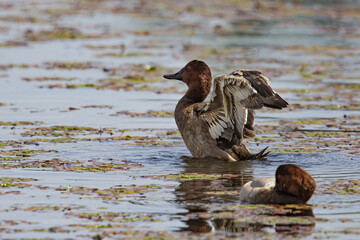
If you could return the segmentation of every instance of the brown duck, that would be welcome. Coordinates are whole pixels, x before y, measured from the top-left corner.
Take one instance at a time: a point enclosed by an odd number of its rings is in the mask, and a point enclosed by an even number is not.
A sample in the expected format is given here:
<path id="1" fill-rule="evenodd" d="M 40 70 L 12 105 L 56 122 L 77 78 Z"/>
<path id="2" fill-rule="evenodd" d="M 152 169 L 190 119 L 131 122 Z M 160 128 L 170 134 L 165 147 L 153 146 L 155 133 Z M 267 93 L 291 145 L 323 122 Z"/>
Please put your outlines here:
<path id="1" fill-rule="evenodd" d="M 304 204 L 310 199 L 313 194 L 317 184 L 310 174 L 298 166 L 291 164 L 279 165 L 274 177 L 268 177 L 256 179 L 245 184 L 240 191 L 240 197 L 241 201 L 250 203 L 273 204 Z"/>
<path id="2" fill-rule="evenodd" d="M 202 158 L 211 157 L 231 161 L 255 159 L 265 159 L 269 152 L 265 152 L 266 148 L 256 154 L 252 154 L 242 142 L 243 137 L 254 137 L 254 110 L 266 107 L 281 109 L 289 104 L 283 99 L 271 88 L 269 79 L 257 71 L 237 70 L 228 75 L 223 74 L 215 77 L 214 82 L 214 87 L 210 102 L 206 104 L 204 101 L 211 90 L 212 82 L 212 77 L 210 69 L 205 62 L 197 60 L 193 60 L 178 72 L 174 74 L 163 75 L 167 79 L 175 79 L 180 80 L 187 84 L 188 90 L 178 103 L 175 110 L 175 120 L 184 141 L 187 147 L 194 157 Z"/>

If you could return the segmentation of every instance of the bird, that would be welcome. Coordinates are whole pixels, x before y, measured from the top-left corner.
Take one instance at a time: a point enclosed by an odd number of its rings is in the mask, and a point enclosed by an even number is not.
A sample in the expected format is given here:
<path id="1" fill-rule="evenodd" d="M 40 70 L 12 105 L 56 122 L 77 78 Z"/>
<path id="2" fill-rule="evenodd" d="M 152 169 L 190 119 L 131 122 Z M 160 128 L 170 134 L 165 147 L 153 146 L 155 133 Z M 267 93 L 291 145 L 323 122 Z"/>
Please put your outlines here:
<path id="1" fill-rule="evenodd" d="M 279 166 L 276 171 L 275 177 L 268 177 L 256 179 L 245 184 L 240 191 L 240 201 L 256 204 L 303 204 L 307 202 L 313 194 L 316 187 L 316 183 L 312 176 L 308 172 L 296 165 L 292 164 L 285 164 Z"/>
<path id="2" fill-rule="evenodd" d="M 267 148 L 253 155 L 242 141 L 245 138 L 254 137 L 254 110 L 263 108 L 263 106 L 278 109 L 286 108 L 289 104 L 273 90 L 270 85 L 270 80 L 259 71 L 245 70 L 238 70 L 234 71 L 228 75 L 224 74 L 219 75 L 214 78 L 214 88 L 209 102 L 203 102 L 211 91 L 212 83 L 212 75 L 209 66 L 204 62 L 200 60 L 193 60 L 188 63 L 179 71 L 174 74 L 167 74 L 162 77 L 169 79 L 179 80 L 187 84 L 188 89 L 185 95 L 179 100 L 174 113 L 176 123 L 186 146 L 194 157 L 199 158 L 204 158 L 208 157 L 230 161 L 235 161 L 257 159 L 265 159 L 269 152 L 265 152 Z"/>

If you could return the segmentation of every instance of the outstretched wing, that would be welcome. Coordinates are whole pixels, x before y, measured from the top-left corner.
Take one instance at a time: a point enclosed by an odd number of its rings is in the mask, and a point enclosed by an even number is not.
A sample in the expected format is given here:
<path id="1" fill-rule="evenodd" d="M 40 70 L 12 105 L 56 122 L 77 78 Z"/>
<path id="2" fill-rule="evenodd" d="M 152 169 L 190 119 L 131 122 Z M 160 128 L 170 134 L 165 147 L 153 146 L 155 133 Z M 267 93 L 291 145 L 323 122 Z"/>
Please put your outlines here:
<path id="1" fill-rule="evenodd" d="M 259 71 L 237 70 L 229 74 L 232 75 L 242 77 L 246 79 L 257 92 L 261 97 L 264 106 L 277 109 L 281 109 L 288 106 L 288 103 L 282 98 L 271 88 L 270 84 L 270 80 L 260 72 Z"/>
<path id="2" fill-rule="evenodd" d="M 269 80 L 259 72 L 255 71 L 250 71 L 238 70 L 228 75 L 219 75 L 214 80 L 214 89 L 209 103 L 201 112 L 200 117 L 204 119 L 208 124 L 210 133 L 213 138 L 217 139 L 221 137 L 231 141 L 235 133 L 239 140 L 243 138 L 243 130 L 248 118 L 248 110 L 259 109 L 265 106 L 275 108 L 282 108 L 288 105 L 286 101 L 281 98 L 269 85 Z M 250 118 L 254 118 L 252 114 Z M 249 124 L 253 125 L 253 121 Z"/>
<path id="3" fill-rule="evenodd" d="M 212 94 L 210 102 L 207 105 L 201 112 L 200 117 L 206 121 L 209 127 L 209 131 L 212 137 L 215 139 L 219 138 L 228 128 L 232 129 L 233 125 L 227 116 L 225 112 L 224 103 L 223 82 L 219 81 L 219 77 L 214 79 L 214 85 Z"/>
<path id="4" fill-rule="evenodd" d="M 242 139 L 244 125 L 246 124 L 247 114 L 247 107 L 251 102 L 251 106 L 255 109 L 260 108 L 263 106 L 260 99 L 256 97 L 256 92 L 245 79 L 237 76 L 227 75 L 219 75 L 214 80 L 214 88 L 210 103 L 202 110 L 201 117 L 207 122 L 211 136 L 215 139 L 221 137 L 231 141 L 234 132 L 239 139 Z M 248 105 L 245 100 L 252 97 L 253 101 L 249 101 Z"/>

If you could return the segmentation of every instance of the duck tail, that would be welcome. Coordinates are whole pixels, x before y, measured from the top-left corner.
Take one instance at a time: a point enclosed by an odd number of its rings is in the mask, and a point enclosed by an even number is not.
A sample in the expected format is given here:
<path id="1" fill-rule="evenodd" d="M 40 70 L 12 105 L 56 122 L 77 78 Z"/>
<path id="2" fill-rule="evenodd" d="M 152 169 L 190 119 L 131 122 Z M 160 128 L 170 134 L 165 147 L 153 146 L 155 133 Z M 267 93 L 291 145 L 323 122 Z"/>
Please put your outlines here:
<path id="1" fill-rule="evenodd" d="M 259 152 L 255 154 L 252 154 L 245 144 L 241 143 L 239 145 L 235 146 L 232 147 L 232 150 L 240 160 L 266 160 L 267 155 L 271 152 L 269 151 L 265 151 L 269 148 L 267 147 L 265 148 Z"/>
<path id="2" fill-rule="evenodd" d="M 269 148 L 267 147 L 265 148 L 259 152 L 255 154 L 253 154 L 251 160 L 265 160 L 267 159 L 267 155 L 269 155 L 270 151 L 264 152 Z"/>

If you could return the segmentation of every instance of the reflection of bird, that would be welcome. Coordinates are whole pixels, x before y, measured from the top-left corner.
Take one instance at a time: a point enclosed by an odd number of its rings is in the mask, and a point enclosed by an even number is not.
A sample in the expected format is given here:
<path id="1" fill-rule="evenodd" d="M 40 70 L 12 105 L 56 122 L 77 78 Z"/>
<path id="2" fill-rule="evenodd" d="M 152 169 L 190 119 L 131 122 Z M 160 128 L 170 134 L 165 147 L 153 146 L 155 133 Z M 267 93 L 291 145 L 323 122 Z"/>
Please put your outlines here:
<path id="1" fill-rule="evenodd" d="M 211 226 L 206 220 L 198 219 L 190 219 L 185 221 L 187 227 L 185 227 L 181 228 L 181 231 L 189 231 L 193 233 L 207 233 L 212 231 L 212 227 Z"/>
<path id="2" fill-rule="evenodd" d="M 193 174 L 194 178 L 191 178 L 179 180 L 179 184 L 176 190 L 175 189 L 176 202 L 182 206 L 188 211 L 185 215 L 191 218 L 183 222 L 187 225 L 180 231 L 190 231 L 194 233 L 214 231 L 210 220 L 211 216 L 208 213 L 209 209 L 208 205 L 216 205 L 226 203 L 238 203 L 240 198 L 238 193 L 227 194 L 226 191 L 239 192 L 244 183 L 253 179 L 253 161 L 225 162 L 219 165 L 219 160 L 212 158 L 201 158 L 183 157 L 183 170 L 182 174 L 187 175 Z"/>
<path id="3" fill-rule="evenodd" d="M 195 204 L 209 204 L 223 202 L 231 203 L 232 202 L 239 202 L 239 194 L 212 194 L 210 193 L 225 191 L 240 191 L 241 187 L 247 182 L 253 179 L 253 162 L 251 161 L 225 162 L 219 165 L 219 160 L 211 158 L 197 158 L 183 157 L 184 171 L 181 173 L 185 175 L 193 174 L 199 178 L 190 178 L 192 181 L 181 181 L 175 192 L 177 198 L 177 202 L 188 205 Z"/>
<path id="4" fill-rule="evenodd" d="M 310 174 L 298 166 L 291 164 L 279 166 L 274 177 L 256 179 L 245 184 L 240 192 L 240 200 L 251 203 L 258 203 L 269 204 L 267 203 L 277 204 L 306 203 L 311 197 L 316 187 L 315 181 Z"/>
<path id="5" fill-rule="evenodd" d="M 257 71 L 236 70 L 229 75 L 219 75 L 214 80 L 214 87 L 210 102 L 208 103 L 203 102 L 211 89 L 212 81 L 211 72 L 206 63 L 194 59 L 178 72 L 174 74 L 164 75 L 164 78 L 181 80 L 187 84 L 188 90 L 184 97 L 178 103 L 175 110 L 175 120 L 186 145 L 193 156 L 201 158 L 210 157 L 231 161 L 253 159 L 265 159 L 268 153 L 264 153 L 266 148 L 257 154 L 252 154 L 245 145 L 241 142 L 244 137 L 250 137 L 254 136 L 254 109 L 259 109 L 265 106 L 278 109 L 286 107 L 289 104 L 283 99 L 271 88 L 269 79 Z"/>

